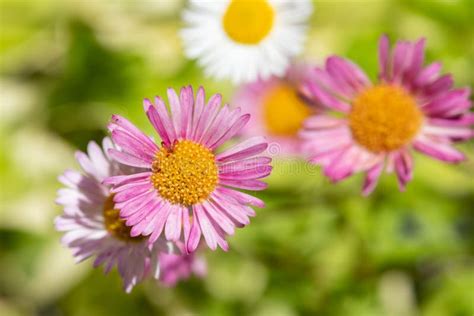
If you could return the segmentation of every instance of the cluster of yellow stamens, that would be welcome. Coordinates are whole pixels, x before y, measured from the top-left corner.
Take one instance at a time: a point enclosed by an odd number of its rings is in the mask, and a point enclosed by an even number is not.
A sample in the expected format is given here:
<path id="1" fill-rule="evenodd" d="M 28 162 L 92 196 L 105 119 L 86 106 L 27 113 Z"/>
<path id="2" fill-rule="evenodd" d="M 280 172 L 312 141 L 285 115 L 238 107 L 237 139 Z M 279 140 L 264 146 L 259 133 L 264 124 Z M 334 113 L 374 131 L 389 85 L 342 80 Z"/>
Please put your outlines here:
<path id="1" fill-rule="evenodd" d="M 420 128 L 423 119 L 423 115 L 418 106 L 415 99 L 401 87 L 395 85 L 381 84 L 367 89 L 358 95 L 353 102 L 351 111 L 349 117 L 349 124 L 353 137 L 360 145 L 373 152 L 382 152 L 396 150 L 409 143 L 416 135 Z"/>
<path id="2" fill-rule="evenodd" d="M 183 140 L 175 143 L 171 148 L 162 147 L 158 152 L 152 165 L 152 174 L 151 179 L 154 186 L 161 196 L 173 204 L 179 204 L 189 206 L 204 200 L 213 192 L 218 182 L 218 168 L 216 164 L 214 154 L 204 146 L 188 140 Z"/>
<path id="3" fill-rule="evenodd" d="M 303 122 L 311 113 L 310 109 L 300 98 L 297 94 L 294 88 L 286 84 L 282 84 L 277 86 L 268 92 L 264 99 L 263 114 L 267 129 L 270 134 L 281 136 L 292 136 L 296 135 Z"/>
<path id="4" fill-rule="evenodd" d="M 119 210 L 115 209 L 114 208 L 113 194 L 105 200 L 103 207 L 104 225 L 107 231 L 114 237 L 123 241 L 131 241 L 135 242 L 143 240 L 144 236 L 131 237 L 130 232 L 131 228 L 125 224 L 125 221 L 121 219 L 119 214 Z"/>
<path id="5" fill-rule="evenodd" d="M 225 13 L 222 21 L 224 30 L 230 38 L 237 42 L 244 44 L 257 44 L 268 35 L 272 28 L 274 20 L 274 10 L 267 0 L 232 0 Z"/>

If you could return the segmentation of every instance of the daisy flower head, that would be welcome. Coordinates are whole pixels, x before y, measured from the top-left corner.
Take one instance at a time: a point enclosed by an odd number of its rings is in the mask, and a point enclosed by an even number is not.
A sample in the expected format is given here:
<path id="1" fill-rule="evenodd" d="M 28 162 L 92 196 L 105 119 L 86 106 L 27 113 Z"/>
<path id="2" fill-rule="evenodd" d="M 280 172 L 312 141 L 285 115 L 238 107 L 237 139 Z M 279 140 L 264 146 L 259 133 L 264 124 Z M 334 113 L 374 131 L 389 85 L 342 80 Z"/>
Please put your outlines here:
<path id="1" fill-rule="evenodd" d="M 94 268 L 103 264 L 106 274 L 116 265 L 123 282 L 125 291 L 129 293 L 136 284 L 150 276 L 159 279 L 159 252 L 166 251 L 168 244 L 161 239 L 150 244 L 143 236 L 130 237 L 130 229 L 119 216 L 119 212 L 114 205 L 113 198 L 114 194 L 110 190 L 109 186 L 102 184 L 103 180 L 110 176 L 122 175 L 132 171 L 113 160 L 106 152 L 110 149 L 118 150 L 109 138 L 104 138 L 102 149 L 94 141 L 88 144 L 87 153 L 77 152 L 75 156 L 83 171 L 68 170 L 58 178 L 65 187 L 58 190 L 58 197 L 56 202 L 64 208 L 64 213 L 55 219 L 55 226 L 58 231 L 64 232 L 62 242 L 73 251 L 76 261 L 80 262 L 90 257 L 95 257 Z"/>
<path id="2" fill-rule="evenodd" d="M 440 75 L 441 64 L 437 61 L 424 67 L 424 50 L 425 40 L 421 39 L 414 43 L 402 41 L 396 43 L 394 49 L 390 50 L 388 37 L 384 36 L 379 41 L 379 57 L 380 71 L 377 83 L 371 83 L 362 70 L 350 61 L 336 56 L 328 58 L 324 69 L 316 68 L 306 83 L 304 89 L 315 101 L 340 114 L 333 116 L 329 113 L 312 117 L 305 121 L 301 135 L 304 140 L 304 151 L 310 154 L 310 162 L 321 165 L 326 176 L 335 182 L 348 177 L 356 172 L 365 172 L 366 176 L 362 194 L 369 195 L 376 186 L 379 177 L 383 170 L 396 173 L 398 179 L 400 190 L 404 190 L 407 183 L 412 179 L 413 169 L 413 149 L 432 157 L 450 163 L 456 163 L 465 159 L 464 155 L 454 148 L 453 144 L 473 137 L 474 114 L 469 111 L 471 104 L 469 97 L 471 91 L 467 88 L 453 89 L 453 80 L 451 75 Z"/>
<path id="3" fill-rule="evenodd" d="M 181 34 L 185 51 L 188 57 L 198 59 L 198 63 L 204 68 L 207 75 L 220 79 L 230 79 L 235 83 L 250 82 L 259 79 L 267 79 L 272 75 L 283 76 L 289 64 L 289 59 L 301 52 L 305 38 L 307 20 L 312 12 L 312 4 L 310 0 L 232 0 L 208 1 L 190 0 L 190 6 L 182 16 L 186 25 Z"/>
<path id="4" fill-rule="evenodd" d="M 190 253 L 186 253 L 184 245 L 182 242 L 177 242 L 176 245 L 181 252 L 180 254 L 174 253 L 162 252 L 159 257 L 160 267 L 160 282 L 169 287 L 174 287 L 179 281 L 189 279 L 193 274 L 199 277 L 204 277 L 207 273 L 207 265 L 205 259 L 196 255 L 196 252 Z"/>
<path id="5" fill-rule="evenodd" d="M 233 99 L 233 103 L 242 107 L 243 110 L 251 114 L 251 118 L 247 127 L 243 130 L 242 134 L 248 136 L 265 135 L 270 144 L 271 151 L 281 156 L 299 156 L 301 141 L 298 134 L 304 120 L 316 112 L 315 106 L 307 102 L 300 96 L 299 87 L 303 82 L 310 68 L 303 64 L 292 64 L 284 77 L 277 77 L 273 76 L 267 80 L 261 80 L 243 85 L 239 88 Z M 278 148 L 273 148 L 272 146 L 278 146 Z"/>
<path id="6" fill-rule="evenodd" d="M 229 248 L 224 236 L 234 233 L 235 227 L 241 227 L 249 224 L 249 216 L 256 215 L 251 206 L 264 207 L 264 202 L 250 195 L 235 189 L 240 189 L 257 191 L 265 189 L 267 185 L 260 180 L 270 174 L 272 168 L 269 164 L 272 159 L 259 155 L 269 146 L 263 137 L 253 137 L 219 153 L 216 150 L 225 142 L 241 131 L 250 118 L 250 114 L 242 114 L 239 108 L 233 110 L 227 105 L 221 108 L 221 96 L 217 94 L 212 96 L 205 105 L 205 90 L 200 87 L 194 99 L 193 89 L 189 86 L 181 89 L 179 97 L 173 89 L 168 89 L 168 97 L 170 105 L 170 113 L 161 97 L 156 97 L 154 105 L 150 100 L 145 99 L 144 106 L 147 117 L 162 140 L 161 144 L 156 143 L 123 117 L 113 115 L 109 128 L 113 139 L 123 150 L 109 149 L 110 156 L 124 164 L 146 169 L 142 172 L 125 176 L 117 176 L 106 179 L 106 183 L 113 185 L 114 200 L 128 226 L 132 226 L 131 236 L 150 235 L 150 242 L 157 240 L 163 231 L 167 240 L 178 241 L 183 234 L 186 252 L 191 252 L 196 249 L 202 234 L 209 248 L 214 250 L 219 246 L 225 250 Z"/>

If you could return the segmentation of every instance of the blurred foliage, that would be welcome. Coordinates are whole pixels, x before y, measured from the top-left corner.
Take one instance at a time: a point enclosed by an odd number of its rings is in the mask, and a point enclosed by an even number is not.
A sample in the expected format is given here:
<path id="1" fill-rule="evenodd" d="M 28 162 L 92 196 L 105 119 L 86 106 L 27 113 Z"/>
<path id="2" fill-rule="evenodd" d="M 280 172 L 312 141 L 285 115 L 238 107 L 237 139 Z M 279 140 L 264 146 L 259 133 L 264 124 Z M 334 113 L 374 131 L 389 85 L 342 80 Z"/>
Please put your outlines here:
<path id="1" fill-rule="evenodd" d="M 68 250 L 59 245 L 59 234 L 53 231 L 52 220 L 60 211 L 53 203 L 59 173 L 75 164 L 72 153 L 77 149 L 83 150 L 90 139 L 100 140 L 106 133 L 105 127 L 112 112 L 125 115 L 148 131 L 152 132 L 142 112 L 141 99 L 164 94 L 168 86 L 178 88 L 186 84 L 203 85 L 209 94 L 220 91 L 228 102 L 234 89 L 229 82 L 217 82 L 205 77 L 195 63 L 184 58 L 178 35 L 183 1 L 120 1 L 0 0 L 0 272 L 0 315 L 258 315 L 385 315 L 474 316 L 474 180 L 474 151 L 472 142 L 462 147 L 471 159 L 465 164 L 450 166 L 420 156 L 416 157 L 415 178 L 405 193 L 399 193 L 393 176 L 384 176 L 376 192 L 369 199 L 359 196 L 360 176 L 334 186 L 322 178 L 318 169 L 299 161 L 276 161 L 269 190 L 257 193 L 267 204 L 249 226 L 230 238 L 231 249 L 228 253 L 206 251 L 210 273 L 204 280 L 192 279 L 170 290 L 150 282 L 138 286 L 130 295 L 123 294 L 116 271 L 107 276 L 90 268 L 90 262 L 75 266 Z M 355 60 L 374 78 L 377 70 L 376 49 L 378 37 L 384 32 L 393 39 L 427 37 L 427 60 L 443 60 L 445 71 L 453 72 L 458 86 L 474 86 L 474 50 L 474 4 L 473 0 L 443 1 L 404 0 L 400 1 L 317 1 L 304 57 L 320 63 L 330 54 L 340 54 Z"/>

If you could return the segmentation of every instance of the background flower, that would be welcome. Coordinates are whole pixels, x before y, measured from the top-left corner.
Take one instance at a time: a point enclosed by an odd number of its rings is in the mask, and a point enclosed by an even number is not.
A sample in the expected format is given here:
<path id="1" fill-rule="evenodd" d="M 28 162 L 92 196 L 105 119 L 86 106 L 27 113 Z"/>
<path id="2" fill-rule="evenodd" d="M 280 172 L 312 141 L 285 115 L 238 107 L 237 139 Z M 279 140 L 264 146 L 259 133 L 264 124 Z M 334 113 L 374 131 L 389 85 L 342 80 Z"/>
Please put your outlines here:
<path id="1" fill-rule="evenodd" d="M 278 152 L 272 154 L 283 157 L 288 156 L 299 156 L 301 152 L 300 144 L 301 142 L 298 133 L 305 119 L 317 112 L 316 106 L 307 102 L 300 95 L 299 90 L 307 74 L 311 71 L 311 67 L 302 63 L 291 65 L 284 77 L 272 77 L 266 81 L 261 80 L 240 86 L 235 93 L 233 100 L 234 106 L 238 106 L 251 115 L 248 126 L 242 130 L 242 135 L 250 136 L 265 135 L 270 144 L 278 147 Z"/>
<path id="2" fill-rule="evenodd" d="M 453 147 L 454 143 L 468 140 L 474 136 L 474 115 L 470 111 L 471 106 L 469 88 L 453 89 L 453 79 L 451 75 L 439 75 L 441 64 L 436 62 L 423 66 L 425 39 L 420 39 L 415 43 L 400 41 L 390 50 L 388 37 L 382 35 L 379 46 L 379 60 L 380 66 L 379 81 L 373 84 L 359 67 L 346 59 L 336 56 L 328 57 L 324 69 L 317 67 L 305 83 L 304 91 L 316 102 L 343 116 L 338 118 L 330 112 L 311 117 L 305 121 L 301 136 L 304 140 L 304 151 L 309 152 L 309 162 L 322 165 L 325 175 L 335 182 L 342 180 L 357 172 L 367 172 L 363 192 L 366 196 L 374 189 L 384 168 L 389 172 L 395 171 L 399 181 L 400 190 L 405 190 L 405 186 L 413 178 L 413 164 L 412 149 L 416 150 L 444 162 L 455 163 L 464 160 L 465 156 Z"/>
<path id="3" fill-rule="evenodd" d="M 198 63 L 204 67 L 206 74 L 219 79 L 230 79 L 235 83 L 255 81 L 260 78 L 267 79 L 272 75 L 283 76 L 289 64 L 289 59 L 302 51 L 306 32 L 308 19 L 312 12 L 312 3 L 307 0 L 291 1 L 285 0 L 281 1 L 265 0 L 248 1 L 244 0 L 226 0 L 213 2 L 197 1 L 190 1 L 190 5 L 183 15 L 183 19 L 186 25 L 181 34 L 187 56 L 198 59 Z"/>
<path id="4" fill-rule="evenodd" d="M 200 277 L 204 277 L 207 272 L 207 265 L 205 259 L 195 253 L 187 254 L 184 244 L 178 243 L 177 245 L 181 251 L 181 254 L 163 252 L 159 254 L 160 270 L 160 282 L 170 287 L 176 286 L 179 281 L 185 281 L 193 275 Z"/>
<path id="5" fill-rule="evenodd" d="M 95 268 L 103 264 L 105 273 L 107 273 L 116 266 L 123 280 L 125 291 L 129 293 L 135 285 L 148 277 L 159 278 L 159 266 L 158 260 L 160 251 L 167 251 L 166 243 L 160 239 L 150 244 L 144 237 L 130 237 L 130 229 L 119 216 L 119 211 L 114 207 L 113 194 L 108 186 L 101 184 L 107 177 L 126 174 L 132 170 L 121 165 L 108 156 L 107 151 L 115 148 L 110 138 L 104 138 L 102 149 L 94 142 L 89 142 L 87 154 L 78 151 L 75 156 L 82 168 L 82 173 L 72 170 L 68 170 L 58 178 L 65 187 L 58 190 L 58 197 L 55 201 L 64 208 L 64 214 L 59 216 L 55 220 L 56 229 L 64 233 L 62 240 L 63 244 L 71 249 L 77 263 L 93 256 L 95 259 L 93 264 Z"/>

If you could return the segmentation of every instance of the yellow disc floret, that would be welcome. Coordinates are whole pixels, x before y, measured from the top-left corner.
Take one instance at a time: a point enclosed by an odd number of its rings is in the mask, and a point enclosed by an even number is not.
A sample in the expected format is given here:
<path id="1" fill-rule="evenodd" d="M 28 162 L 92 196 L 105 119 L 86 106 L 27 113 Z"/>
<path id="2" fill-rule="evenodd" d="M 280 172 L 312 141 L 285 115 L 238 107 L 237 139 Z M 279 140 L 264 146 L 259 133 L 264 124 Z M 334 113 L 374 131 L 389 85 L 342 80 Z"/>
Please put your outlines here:
<path id="1" fill-rule="evenodd" d="M 131 228 L 125 225 L 125 221 L 121 219 L 119 214 L 119 210 L 115 209 L 114 210 L 113 194 L 105 200 L 103 207 L 104 225 L 107 231 L 114 237 L 120 240 L 125 241 L 131 241 L 135 242 L 143 240 L 144 236 L 131 237 L 130 234 Z"/>
<path id="2" fill-rule="evenodd" d="M 224 30 L 230 38 L 239 43 L 244 44 L 257 44 L 269 34 L 273 26 L 275 13 L 274 10 L 267 0 L 232 0 L 225 13 L 222 21 Z"/>
<path id="3" fill-rule="evenodd" d="M 152 174 L 151 179 L 154 186 L 161 196 L 173 204 L 180 204 L 185 206 L 189 206 L 195 204 L 208 198 L 215 188 L 218 182 L 218 168 L 215 161 L 215 156 L 210 150 L 203 146 L 188 140 L 183 140 L 174 144 L 172 148 L 162 147 L 157 153 L 152 166 Z"/>
<path id="4" fill-rule="evenodd" d="M 268 92 L 263 101 L 264 105 L 263 107 L 265 124 L 267 129 L 270 134 L 281 136 L 294 136 L 301 127 L 302 123 L 311 113 L 310 109 L 298 96 L 294 88 L 286 84 L 282 84 L 277 86 Z"/>
<path id="5" fill-rule="evenodd" d="M 351 111 L 349 117 L 349 123 L 354 139 L 361 145 L 370 151 L 375 152 L 380 152 L 396 150 L 407 144 L 412 140 L 419 130 L 423 119 L 423 114 L 419 109 L 415 99 L 407 92 L 403 88 L 393 85 L 382 84 L 367 89 L 359 94 L 353 102 Z"/>

